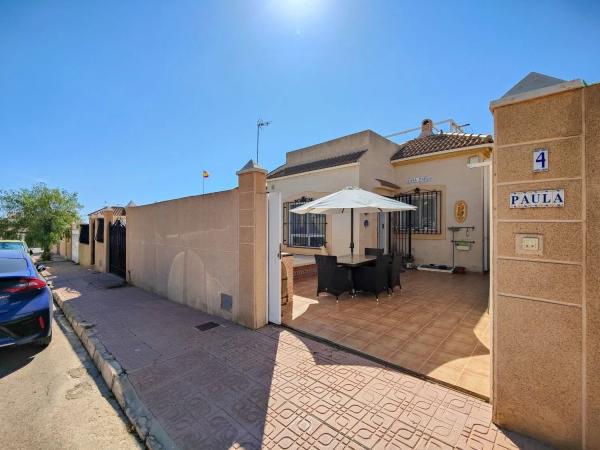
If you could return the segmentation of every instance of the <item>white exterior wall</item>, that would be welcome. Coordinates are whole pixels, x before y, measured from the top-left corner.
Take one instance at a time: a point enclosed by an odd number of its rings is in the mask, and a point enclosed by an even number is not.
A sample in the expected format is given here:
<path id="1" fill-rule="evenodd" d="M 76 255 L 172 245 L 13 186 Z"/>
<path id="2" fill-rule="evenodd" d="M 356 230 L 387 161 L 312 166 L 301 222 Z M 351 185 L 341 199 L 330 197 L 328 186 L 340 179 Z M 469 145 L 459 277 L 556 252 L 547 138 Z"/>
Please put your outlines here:
<path id="1" fill-rule="evenodd" d="M 267 179 L 267 187 L 269 192 L 280 192 L 282 196 L 282 201 L 287 202 L 295 200 L 304 196 L 316 199 L 340 190 L 348 186 L 357 186 L 359 182 L 359 164 L 294 175 L 278 179 Z M 349 253 L 350 231 L 350 211 L 345 214 L 327 215 L 326 237 L 327 241 L 325 252 L 331 255 L 343 255 Z M 318 249 L 298 247 L 285 247 L 286 251 L 299 254 L 313 254 L 323 252 Z M 359 230 L 359 214 L 355 214 L 355 249 L 359 248 L 360 235 Z"/>
<path id="2" fill-rule="evenodd" d="M 71 260 L 76 263 L 79 263 L 79 244 L 80 229 L 78 223 L 73 224 L 71 232 L 71 244 L 72 248 L 71 253 Z"/>
<path id="3" fill-rule="evenodd" d="M 369 149 L 370 139 L 375 133 L 369 130 L 365 130 L 357 133 L 296 150 L 286 153 L 286 163 L 292 166 L 314 161 Z"/>
<path id="4" fill-rule="evenodd" d="M 412 235 L 412 252 L 417 264 L 430 263 L 452 265 L 452 232 L 446 229 L 451 226 L 474 226 L 467 237 L 464 229 L 456 233 L 455 239 L 476 241 L 468 251 L 455 251 L 455 265 L 465 267 L 470 271 L 480 272 L 484 270 L 484 225 L 484 195 L 489 195 L 484 183 L 484 168 L 469 169 L 467 165 L 469 157 L 480 154 L 476 149 L 471 152 L 462 152 L 454 157 L 434 158 L 424 159 L 422 163 L 415 160 L 395 166 L 395 183 L 401 186 L 401 192 L 408 192 L 418 187 L 422 190 L 442 190 L 442 212 L 441 235 Z M 457 200 L 464 200 L 467 204 L 467 217 L 464 223 L 456 223 L 453 206 Z M 410 177 L 431 177 L 431 181 L 413 184 L 408 182 Z"/>

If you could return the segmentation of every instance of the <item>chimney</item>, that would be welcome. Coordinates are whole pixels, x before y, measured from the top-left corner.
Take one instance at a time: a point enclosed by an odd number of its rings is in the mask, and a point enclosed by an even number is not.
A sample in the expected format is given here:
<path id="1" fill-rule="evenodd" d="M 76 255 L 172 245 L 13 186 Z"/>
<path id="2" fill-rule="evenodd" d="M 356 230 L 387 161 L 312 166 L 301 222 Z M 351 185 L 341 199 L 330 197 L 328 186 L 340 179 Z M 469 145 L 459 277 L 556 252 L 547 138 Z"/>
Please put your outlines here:
<path id="1" fill-rule="evenodd" d="M 433 134 L 433 123 L 431 119 L 424 119 L 422 122 L 421 128 L 421 132 L 419 136 L 419 138 L 429 136 Z"/>

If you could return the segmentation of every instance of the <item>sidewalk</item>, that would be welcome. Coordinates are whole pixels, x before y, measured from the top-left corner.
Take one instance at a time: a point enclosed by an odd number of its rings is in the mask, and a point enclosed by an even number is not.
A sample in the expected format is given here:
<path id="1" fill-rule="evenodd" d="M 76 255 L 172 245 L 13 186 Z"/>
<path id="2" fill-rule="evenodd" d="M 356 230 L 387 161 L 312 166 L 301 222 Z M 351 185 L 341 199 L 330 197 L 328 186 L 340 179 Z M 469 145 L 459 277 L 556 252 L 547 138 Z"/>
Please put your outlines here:
<path id="1" fill-rule="evenodd" d="M 385 367 L 355 355 L 275 326 L 252 331 L 227 321 L 164 299 L 135 287 L 123 286 L 119 279 L 108 274 L 98 274 L 68 262 L 55 262 L 49 267 L 59 299 L 70 316 L 107 351 L 95 351 L 102 356 L 117 359 L 112 364 L 123 383 L 130 382 L 135 392 L 131 393 L 150 414 L 138 427 L 143 439 L 150 435 L 150 445 L 159 448 L 158 443 L 185 449 L 270 448 L 372 448 L 483 449 L 546 448 L 534 441 L 514 433 L 502 431 L 491 423 L 491 406 L 483 401 Z M 122 394 L 115 382 L 113 389 L 118 399 Z"/>

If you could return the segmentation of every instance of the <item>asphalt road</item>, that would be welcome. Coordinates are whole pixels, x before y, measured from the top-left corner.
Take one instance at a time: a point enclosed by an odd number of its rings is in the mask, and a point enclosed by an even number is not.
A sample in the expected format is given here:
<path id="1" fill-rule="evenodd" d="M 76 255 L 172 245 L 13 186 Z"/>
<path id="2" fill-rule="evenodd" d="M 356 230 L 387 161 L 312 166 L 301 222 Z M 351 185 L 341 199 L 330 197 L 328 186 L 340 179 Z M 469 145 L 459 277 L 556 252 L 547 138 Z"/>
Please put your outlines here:
<path id="1" fill-rule="evenodd" d="M 57 309 L 53 326 L 53 340 L 46 349 L 31 346 L 0 348 L 0 448 L 5 449 L 136 449 L 142 448 L 134 432 L 130 433 L 128 423 L 87 353 L 62 314 Z"/>

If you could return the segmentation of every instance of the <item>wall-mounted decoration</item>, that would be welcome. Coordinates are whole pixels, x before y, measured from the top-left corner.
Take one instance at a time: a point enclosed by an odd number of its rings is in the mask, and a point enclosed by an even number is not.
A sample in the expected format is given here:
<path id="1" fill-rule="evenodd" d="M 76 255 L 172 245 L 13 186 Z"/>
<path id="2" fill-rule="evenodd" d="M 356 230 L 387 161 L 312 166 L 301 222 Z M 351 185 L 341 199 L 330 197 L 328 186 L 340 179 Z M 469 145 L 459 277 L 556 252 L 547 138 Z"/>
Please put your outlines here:
<path id="1" fill-rule="evenodd" d="M 520 192 L 510 192 L 509 201 L 510 208 L 524 208 L 547 207 L 563 207 L 565 196 L 564 189 L 551 189 L 547 190 L 530 191 Z"/>
<path id="2" fill-rule="evenodd" d="M 408 184 L 415 184 L 428 182 L 432 181 L 432 177 L 430 176 L 420 176 L 418 177 L 412 177 L 407 180 Z"/>
<path id="3" fill-rule="evenodd" d="M 538 148 L 533 151 L 533 172 L 545 172 L 549 170 L 548 150 L 544 148 Z"/>
<path id="4" fill-rule="evenodd" d="M 468 211 L 467 203 L 463 200 L 460 200 L 455 202 L 454 209 L 454 213 L 455 219 L 457 223 L 463 223 L 465 222 L 467 217 Z"/>

